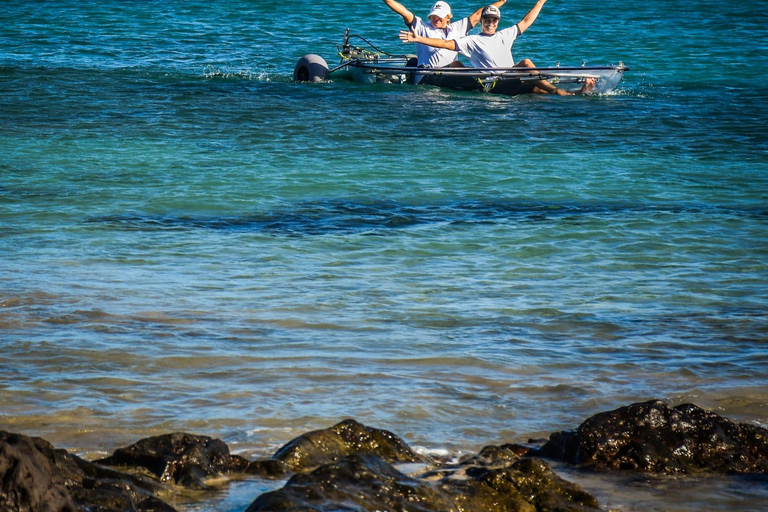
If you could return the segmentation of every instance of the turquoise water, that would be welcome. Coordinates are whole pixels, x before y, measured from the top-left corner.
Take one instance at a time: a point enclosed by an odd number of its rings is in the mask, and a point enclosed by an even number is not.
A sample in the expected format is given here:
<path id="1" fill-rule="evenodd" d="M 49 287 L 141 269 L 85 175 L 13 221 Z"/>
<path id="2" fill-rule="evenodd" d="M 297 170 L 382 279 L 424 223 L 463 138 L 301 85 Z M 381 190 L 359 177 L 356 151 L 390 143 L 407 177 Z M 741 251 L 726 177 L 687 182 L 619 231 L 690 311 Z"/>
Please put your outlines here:
<path id="1" fill-rule="evenodd" d="M 768 424 L 768 136 L 767 92 L 760 87 L 768 59 L 767 16 L 757 5 L 665 0 L 644 4 L 549 1 L 535 24 L 514 46 L 515 59 L 530 58 L 539 65 L 625 63 L 631 68 L 616 93 L 598 97 L 495 97 L 412 86 L 364 86 L 341 81 L 302 85 L 291 82 L 293 66 L 304 53 L 320 53 L 331 65 L 345 27 L 393 53 L 408 51 L 396 38 L 402 22 L 380 2 L 323 4 L 248 2 L 4 2 L 0 13 L 0 428 L 44 437 L 60 447 L 91 457 L 157 433 L 181 430 L 220 437 L 246 456 L 266 456 L 295 436 L 349 417 L 396 433 L 421 450 L 459 455 L 492 443 L 522 441 L 576 425 L 593 413 L 650 398 L 696 403 L 738 421 Z M 691 503 L 688 488 L 637 497 L 621 485 L 598 491 L 602 502 L 629 510 L 676 510 L 759 509 L 765 498 L 749 484 L 704 482 Z M 259 493 L 246 485 L 201 509 L 242 510 Z M 502 27 L 520 19 L 531 5 L 512 1 L 503 8 Z M 455 13 L 468 13 L 480 5 L 454 1 Z M 423 17 L 430 5 L 406 4 Z"/>

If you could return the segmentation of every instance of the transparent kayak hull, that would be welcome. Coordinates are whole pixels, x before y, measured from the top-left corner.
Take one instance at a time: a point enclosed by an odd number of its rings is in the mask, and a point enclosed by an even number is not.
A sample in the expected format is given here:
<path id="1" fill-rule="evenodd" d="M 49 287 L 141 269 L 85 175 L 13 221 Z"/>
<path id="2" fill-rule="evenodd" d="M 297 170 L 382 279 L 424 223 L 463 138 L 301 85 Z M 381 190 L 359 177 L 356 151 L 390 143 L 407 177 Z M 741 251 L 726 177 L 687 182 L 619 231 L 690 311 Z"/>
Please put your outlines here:
<path id="1" fill-rule="evenodd" d="M 591 92 L 595 94 L 606 94 L 615 89 L 628 69 L 624 64 L 605 66 L 516 68 L 481 69 L 465 67 L 432 68 L 430 69 L 407 66 L 408 61 L 403 58 L 380 58 L 375 61 L 366 59 L 353 59 L 343 62 L 349 78 L 354 81 L 367 84 L 398 83 L 417 83 L 459 90 L 471 90 L 510 95 L 523 94 L 531 91 L 536 81 L 547 80 L 558 88 L 571 92 L 575 92 L 581 89 L 588 78 L 595 79 L 595 86 Z"/>

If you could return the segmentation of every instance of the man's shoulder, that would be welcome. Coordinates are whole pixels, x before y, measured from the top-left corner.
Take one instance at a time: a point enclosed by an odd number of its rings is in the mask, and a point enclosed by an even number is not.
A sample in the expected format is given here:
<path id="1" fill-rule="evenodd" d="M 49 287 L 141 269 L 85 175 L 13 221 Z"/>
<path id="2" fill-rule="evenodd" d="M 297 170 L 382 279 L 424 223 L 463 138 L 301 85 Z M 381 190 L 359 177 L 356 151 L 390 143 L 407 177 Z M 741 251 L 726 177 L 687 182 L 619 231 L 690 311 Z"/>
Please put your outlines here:
<path id="1" fill-rule="evenodd" d="M 471 28 L 470 23 L 469 17 L 466 17 L 459 20 L 451 22 L 449 25 L 449 29 L 456 30 L 467 31 Z"/>
<path id="2" fill-rule="evenodd" d="M 511 35 L 517 37 L 519 34 L 519 29 L 517 25 L 517 24 L 497 31 L 496 34 L 500 34 L 506 37 L 510 36 Z"/>
<path id="3" fill-rule="evenodd" d="M 418 16 L 414 15 L 413 19 L 409 25 L 414 28 L 420 27 L 425 25 L 422 19 Z"/>

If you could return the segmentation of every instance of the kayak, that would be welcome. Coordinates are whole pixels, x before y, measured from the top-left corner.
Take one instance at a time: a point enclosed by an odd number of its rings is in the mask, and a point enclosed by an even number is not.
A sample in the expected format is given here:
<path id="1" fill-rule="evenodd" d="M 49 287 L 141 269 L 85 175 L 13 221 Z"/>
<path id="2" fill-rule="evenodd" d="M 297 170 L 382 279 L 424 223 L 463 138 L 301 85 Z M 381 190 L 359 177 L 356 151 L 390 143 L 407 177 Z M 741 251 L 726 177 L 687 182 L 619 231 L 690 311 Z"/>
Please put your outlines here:
<path id="1" fill-rule="evenodd" d="M 512 96 L 531 92 L 536 81 L 547 80 L 558 88 L 570 92 L 580 91 L 587 79 L 594 79 L 595 85 L 589 94 L 607 94 L 616 88 L 629 68 L 621 62 L 617 65 L 593 66 L 562 66 L 527 68 L 523 67 L 503 68 L 475 68 L 467 67 L 457 61 L 452 66 L 440 68 L 417 67 L 415 55 L 395 55 L 380 51 L 372 44 L 360 36 L 350 35 L 348 28 L 344 34 L 343 44 L 338 47 L 339 65 L 330 68 L 323 57 L 315 54 L 304 55 L 297 63 L 294 69 L 294 80 L 298 82 L 312 82 L 328 80 L 332 75 L 364 84 L 394 84 L 405 83 L 435 86 L 454 90 L 475 91 Z M 350 44 L 350 38 L 360 38 L 371 48 L 361 48 Z"/>

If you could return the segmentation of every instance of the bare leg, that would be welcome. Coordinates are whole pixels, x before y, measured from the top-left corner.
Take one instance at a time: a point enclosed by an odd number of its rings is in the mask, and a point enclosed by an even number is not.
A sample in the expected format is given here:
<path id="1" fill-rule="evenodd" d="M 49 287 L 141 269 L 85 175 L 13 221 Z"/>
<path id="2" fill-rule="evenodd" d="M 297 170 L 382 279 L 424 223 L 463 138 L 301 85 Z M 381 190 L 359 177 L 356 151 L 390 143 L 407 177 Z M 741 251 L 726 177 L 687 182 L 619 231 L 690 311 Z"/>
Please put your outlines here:
<path id="1" fill-rule="evenodd" d="M 592 78 L 587 78 L 581 89 L 577 92 L 573 93 L 559 89 L 547 80 L 542 80 L 534 81 L 534 86 L 533 93 L 542 94 L 554 94 L 562 96 L 587 94 L 595 87 L 595 80 Z M 532 61 L 526 58 L 514 65 L 514 67 L 527 67 L 532 68 L 536 67 Z"/>
<path id="2" fill-rule="evenodd" d="M 565 91 L 561 91 L 548 81 L 544 80 L 538 80 L 533 82 L 534 86 L 532 92 L 538 94 L 555 94 L 564 95 Z M 518 62 L 514 67 L 519 67 L 536 68 L 535 64 L 529 59 L 526 58 Z"/>

